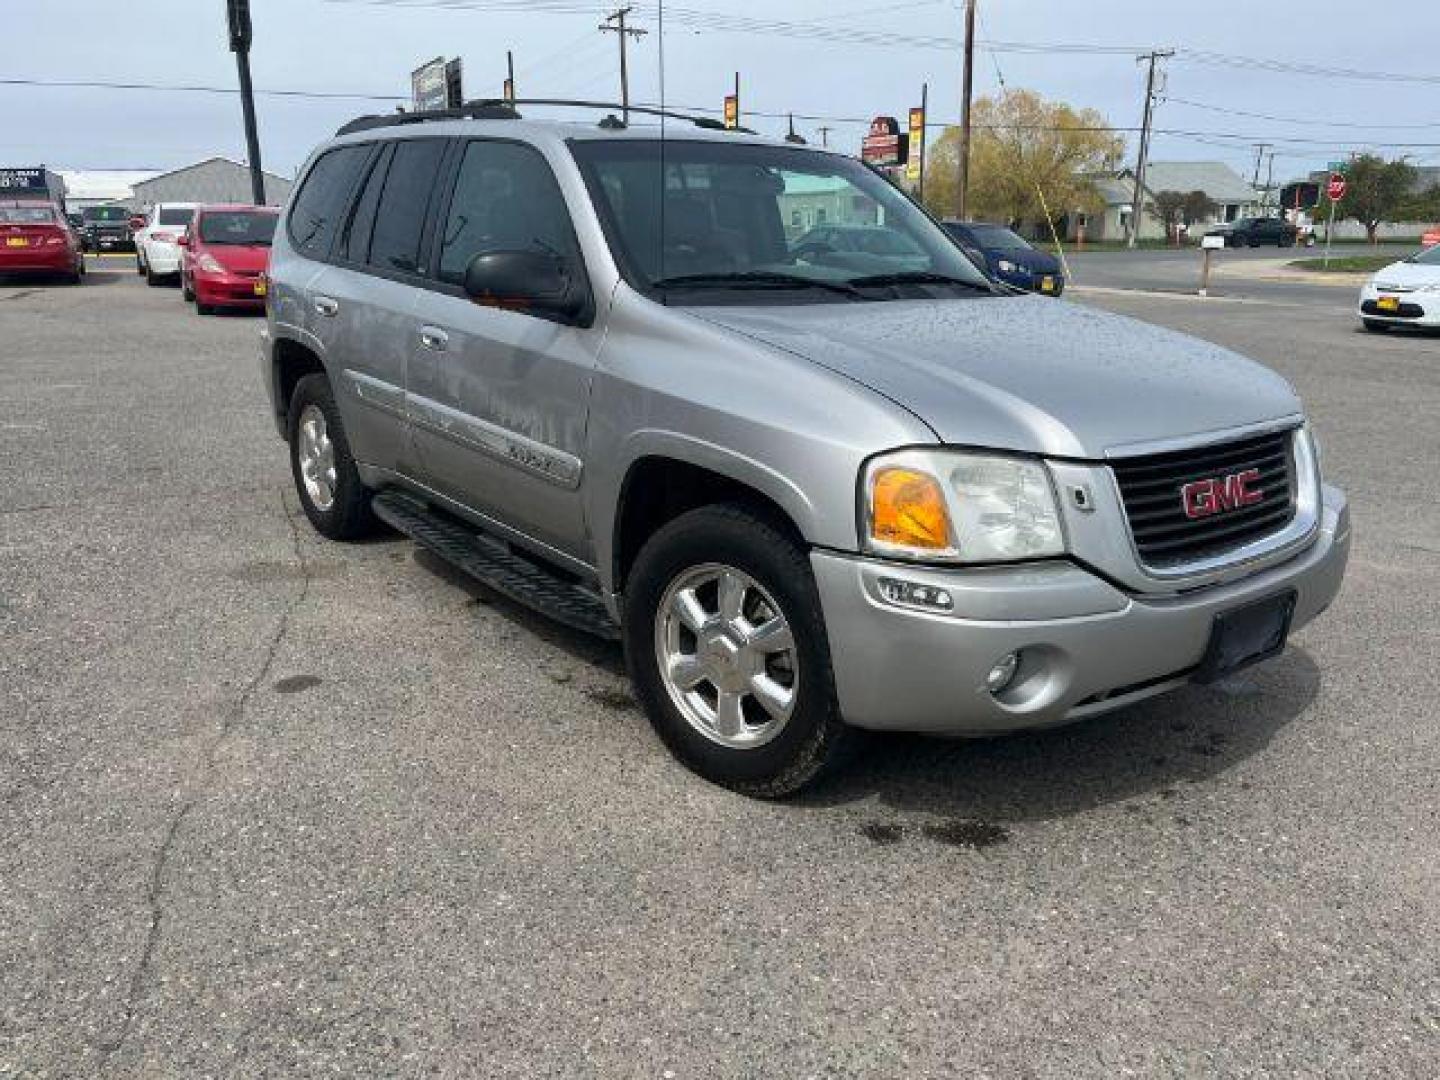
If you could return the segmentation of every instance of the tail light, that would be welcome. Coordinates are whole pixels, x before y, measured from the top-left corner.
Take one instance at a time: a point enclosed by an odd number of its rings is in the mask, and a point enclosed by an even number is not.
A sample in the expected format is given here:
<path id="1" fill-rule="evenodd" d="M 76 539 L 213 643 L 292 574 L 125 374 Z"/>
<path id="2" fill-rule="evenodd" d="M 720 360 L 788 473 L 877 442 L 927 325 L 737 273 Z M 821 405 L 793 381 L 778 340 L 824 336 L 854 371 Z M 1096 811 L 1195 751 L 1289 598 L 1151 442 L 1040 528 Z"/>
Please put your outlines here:
<path id="1" fill-rule="evenodd" d="M 151 239 L 158 242 L 171 243 L 175 242 L 179 234 L 174 232 L 156 232 L 151 234 Z"/>

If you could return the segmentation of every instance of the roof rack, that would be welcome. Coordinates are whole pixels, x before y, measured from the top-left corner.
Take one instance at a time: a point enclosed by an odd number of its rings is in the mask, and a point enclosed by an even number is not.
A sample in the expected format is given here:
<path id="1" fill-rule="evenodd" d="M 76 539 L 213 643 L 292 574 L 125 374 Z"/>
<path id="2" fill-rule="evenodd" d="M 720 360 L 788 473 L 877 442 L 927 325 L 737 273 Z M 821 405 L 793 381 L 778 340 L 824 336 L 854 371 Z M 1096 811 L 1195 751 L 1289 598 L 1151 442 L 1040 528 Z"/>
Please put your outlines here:
<path id="1" fill-rule="evenodd" d="M 485 99 L 469 101 L 459 108 L 390 114 L 362 116 L 342 126 L 337 132 L 337 137 L 361 131 L 435 121 L 468 119 L 485 120 L 521 120 L 516 105 L 587 108 L 624 111 L 627 107 L 620 103 L 583 100 L 534 98 L 530 99 Z M 756 134 L 753 130 L 744 127 L 728 128 L 720 120 L 646 106 L 629 105 L 628 112 L 685 121 L 705 130 L 732 131 L 743 134 Z M 626 126 L 612 115 L 601 120 L 601 126 L 613 128 Z"/>

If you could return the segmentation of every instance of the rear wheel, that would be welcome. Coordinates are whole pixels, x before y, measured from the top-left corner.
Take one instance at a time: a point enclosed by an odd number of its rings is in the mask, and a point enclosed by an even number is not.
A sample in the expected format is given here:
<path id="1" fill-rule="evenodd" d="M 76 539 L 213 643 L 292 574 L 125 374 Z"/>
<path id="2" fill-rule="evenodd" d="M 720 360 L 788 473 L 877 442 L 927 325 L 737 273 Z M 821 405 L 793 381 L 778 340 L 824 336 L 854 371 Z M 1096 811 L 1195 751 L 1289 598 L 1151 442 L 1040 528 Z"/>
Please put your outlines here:
<path id="1" fill-rule="evenodd" d="M 370 493 L 361 482 L 327 376 L 315 373 L 300 379 L 290 400 L 287 422 L 292 473 L 301 505 L 314 528 L 329 539 L 342 541 L 359 539 L 373 532 L 375 523 L 370 504 Z"/>
<path id="2" fill-rule="evenodd" d="M 819 598 L 805 551 L 771 523 L 741 506 L 719 504 L 686 513 L 660 529 L 641 550 L 626 586 L 624 628 L 627 660 L 638 697 L 658 735 L 680 761 L 708 780 L 751 796 L 773 798 L 790 795 L 814 781 L 835 762 L 857 734 L 840 720 Z"/>
<path id="3" fill-rule="evenodd" d="M 147 263 L 143 272 L 147 285 L 151 287 L 158 287 L 164 283 L 160 278 Z"/>
<path id="4" fill-rule="evenodd" d="M 1374 333 L 1381 333 L 1388 332 L 1391 328 L 1390 324 L 1374 320 L 1365 319 L 1363 325 L 1365 330 Z"/>
<path id="5" fill-rule="evenodd" d="M 189 283 L 184 279 L 183 272 L 181 277 L 182 291 L 183 300 L 190 303 L 196 299 L 195 294 Z"/>
<path id="6" fill-rule="evenodd" d="M 136 269 L 137 275 L 148 277 L 148 268 L 143 255 L 143 249 L 137 247 L 136 256 Z"/>

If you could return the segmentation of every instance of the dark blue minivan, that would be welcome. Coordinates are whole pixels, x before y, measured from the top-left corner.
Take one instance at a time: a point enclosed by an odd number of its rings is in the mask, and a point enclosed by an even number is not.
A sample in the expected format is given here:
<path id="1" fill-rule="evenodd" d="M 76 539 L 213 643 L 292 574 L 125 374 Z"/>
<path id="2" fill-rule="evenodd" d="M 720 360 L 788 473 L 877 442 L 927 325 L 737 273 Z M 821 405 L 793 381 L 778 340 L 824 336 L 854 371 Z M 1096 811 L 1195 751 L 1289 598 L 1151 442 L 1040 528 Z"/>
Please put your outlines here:
<path id="1" fill-rule="evenodd" d="M 1038 249 L 1007 227 L 993 223 L 945 221 L 942 226 L 960 246 L 993 278 L 1021 289 L 1056 296 L 1063 292 L 1065 281 L 1062 265 L 1054 256 Z"/>

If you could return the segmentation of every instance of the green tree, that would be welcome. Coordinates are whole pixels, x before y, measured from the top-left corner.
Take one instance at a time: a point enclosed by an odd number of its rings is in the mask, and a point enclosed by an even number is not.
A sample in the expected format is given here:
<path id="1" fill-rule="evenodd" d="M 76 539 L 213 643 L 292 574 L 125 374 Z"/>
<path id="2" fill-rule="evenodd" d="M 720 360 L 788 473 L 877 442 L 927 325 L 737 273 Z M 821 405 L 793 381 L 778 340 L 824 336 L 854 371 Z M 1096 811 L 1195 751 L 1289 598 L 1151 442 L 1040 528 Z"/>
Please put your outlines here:
<path id="1" fill-rule="evenodd" d="M 1149 213 L 1160 220 L 1165 230 L 1166 238 L 1174 240 L 1178 235 L 1179 226 L 1185 219 L 1185 205 L 1187 196 L 1183 193 L 1171 190 L 1157 192 L 1147 209 Z"/>
<path id="2" fill-rule="evenodd" d="M 1217 203 L 1202 190 L 1193 190 L 1185 195 L 1183 207 L 1184 219 L 1189 226 L 1205 220 L 1215 213 L 1218 207 Z"/>
<path id="3" fill-rule="evenodd" d="M 1043 220 L 1045 205 L 1055 219 L 1075 210 L 1097 211 L 1103 204 L 1092 177 L 1114 169 L 1124 154 L 1124 141 L 1098 112 L 1049 101 L 1031 91 L 1014 88 L 995 98 L 980 98 L 973 104 L 968 211 L 973 216 L 1013 222 Z M 926 206 L 942 217 L 958 214 L 958 127 L 949 127 L 932 145 L 926 171 Z"/>
<path id="4" fill-rule="evenodd" d="M 1387 161 L 1374 154 L 1363 154 L 1352 159 L 1345 171 L 1347 188 L 1344 196 L 1335 207 L 1335 218 L 1357 220 L 1365 227 L 1368 240 L 1373 244 L 1377 242 L 1378 227 L 1381 223 L 1404 219 L 1416 200 L 1412 190 L 1416 179 L 1416 169 L 1402 159 Z"/>

